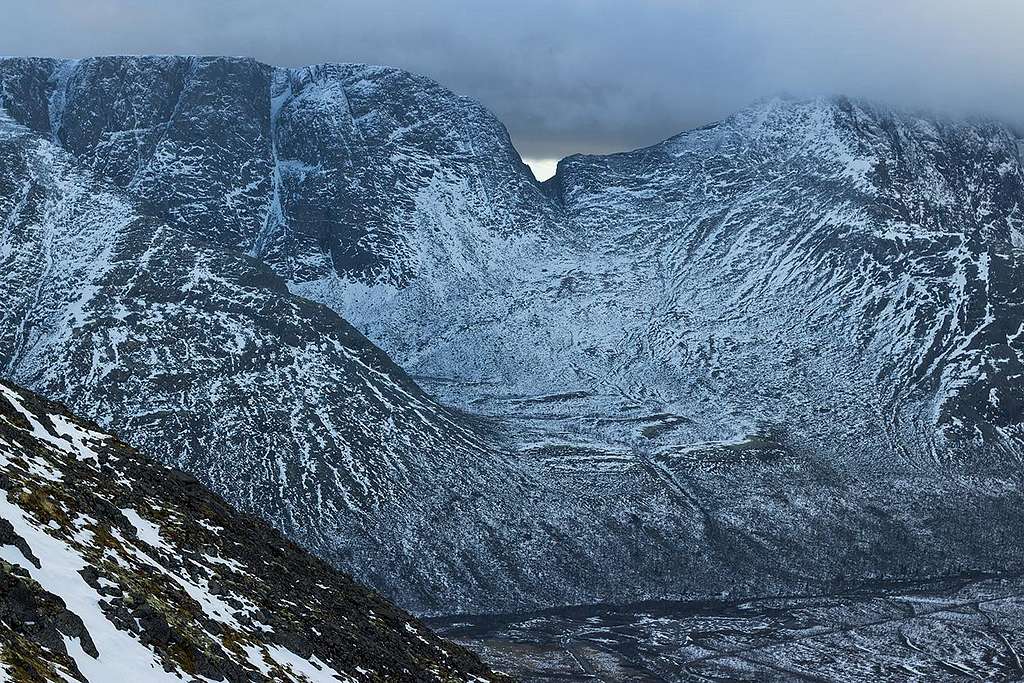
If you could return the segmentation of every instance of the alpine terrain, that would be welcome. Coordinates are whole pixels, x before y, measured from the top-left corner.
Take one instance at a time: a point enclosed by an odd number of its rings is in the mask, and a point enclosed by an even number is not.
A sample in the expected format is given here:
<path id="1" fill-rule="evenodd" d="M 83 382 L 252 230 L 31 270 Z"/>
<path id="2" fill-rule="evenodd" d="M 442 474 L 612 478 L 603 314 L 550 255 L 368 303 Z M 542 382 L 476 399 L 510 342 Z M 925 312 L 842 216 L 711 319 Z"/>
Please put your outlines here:
<path id="1" fill-rule="evenodd" d="M 6 376 L 93 419 L 162 461 L 188 471 L 224 497 L 405 606 L 422 613 L 497 612 L 575 604 L 815 593 L 886 579 L 931 579 L 970 571 L 1017 572 L 1022 554 L 1022 400 L 1024 181 L 1018 135 L 995 121 L 953 121 L 844 98 L 764 100 L 721 122 L 634 152 L 565 158 L 551 181 L 537 183 L 494 115 L 424 78 L 390 68 L 356 65 L 275 68 L 244 58 L 110 57 L 76 61 L 13 58 L 0 61 L 0 241 L 0 360 Z"/>
<path id="2" fill-rule="evenodd" d="M 62 408 L 5 382 L 0 386 L 0 681 L 290 681 L 498 681 L 473 655 L 436 637 L 419 622 L 283 538 L 264 523 L 238 514 L 189 475 L 150 463 L 130 447 Z"/>

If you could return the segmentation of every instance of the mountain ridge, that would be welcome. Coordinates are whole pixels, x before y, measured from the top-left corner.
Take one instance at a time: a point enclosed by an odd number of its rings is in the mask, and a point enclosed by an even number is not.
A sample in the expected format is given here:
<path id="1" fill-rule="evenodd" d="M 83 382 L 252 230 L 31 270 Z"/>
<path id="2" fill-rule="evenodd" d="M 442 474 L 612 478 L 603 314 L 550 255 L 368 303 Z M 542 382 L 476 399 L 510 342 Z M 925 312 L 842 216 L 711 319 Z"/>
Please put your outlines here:
<path id="1" fill-rule="evenodd" d="M 918 571 L 933 576 L 983 564 L 1016 566 L 1020 437 L 1018 273 L 1022 175 L 1016 137 L 1001 126 L 935 121 L 842 99 L 770 102 L 633 153 L 568 157 L 552 181 L 535 183 L 498 120 L 474 104 L 402 72 L 351 66 L 262 71 L 252 63 L 203 61 L 180 88 L 166 65 L 127 58 L 80 63 L 69 72 L 58 140 L 69 160 L 137 199 L 144 212 L 188 235 L 258 257 L 299 297 L 325 305 L 349 321 L 441 404 L 488 421 L 497 440 L 457 457 L 453 477 L 440 484 L 418 454 L 410 486 L 437 492 L 443 502 L 408 524 L 378 516 L 381 534 L 443 519 L 456 510 L 448 536 L 409 548 L 459 547 L 457 569 L 438 556 L 432 570 L 412 568 L 412 577 L 364 576 L 404 604 L 431 611 L 496 611 L 571 603 L 771 593 L 833 582 L 838 573 L 866 576 Z M 15 119 L 37 122 L 56 84 L 25 65 L 0 61 L 4 105 Z M 259 385 L 262 397 L 291 385 L 274 377 Z M 230 286 L 221 293 L 236 309 L 251 310 Z M 341 558 L 354 571 L 368 559 Z M 215 267 L 214 280 L 238 264 Z M 196 419 L 216 411 L 200 404 Z"/>

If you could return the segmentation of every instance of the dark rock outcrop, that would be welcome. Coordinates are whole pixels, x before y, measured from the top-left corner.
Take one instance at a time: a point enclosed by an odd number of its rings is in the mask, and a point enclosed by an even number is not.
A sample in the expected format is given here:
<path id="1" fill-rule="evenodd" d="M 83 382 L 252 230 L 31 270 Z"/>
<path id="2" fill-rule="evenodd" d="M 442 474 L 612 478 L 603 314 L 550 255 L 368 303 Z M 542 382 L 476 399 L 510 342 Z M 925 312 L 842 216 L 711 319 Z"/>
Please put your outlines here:
<path id="1" fill-rule="evenodd" d="M 5 474 L 0 499 L 0 672 L 19 680 L 65 680 L 61 675 L 100 683 L 128 674 L 130 680 L 305 681 L 500 681 L 471 654 L 436 637 L 418 621 L 288 541 L 264 523 L 235 512 L 223 500 L 194 483 L 189 485 L 90 423 L 79 420 L 62 407 L 0 381 L 0 466 Z"/>

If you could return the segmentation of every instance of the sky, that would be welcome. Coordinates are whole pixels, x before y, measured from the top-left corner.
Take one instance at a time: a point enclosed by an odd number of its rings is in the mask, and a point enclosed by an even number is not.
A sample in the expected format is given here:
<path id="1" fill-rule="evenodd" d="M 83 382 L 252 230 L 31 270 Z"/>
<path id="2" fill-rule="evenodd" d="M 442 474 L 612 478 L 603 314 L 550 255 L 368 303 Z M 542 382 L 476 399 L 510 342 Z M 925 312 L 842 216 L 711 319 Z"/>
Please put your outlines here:
<path id="1" fill-rule="evenodd" d="M 554 160 L 573 153 L 600 153 L 634 149 L 724 117 L 765 96 L 837 94 L 871 98 L 902 107 L 1002 118 L 1024 129 L 1024 0 L 372 0 L 0 0 L 0 54 L 79 57 L 100 54 L 221 54 L 250 56 L 275 65 L 294 66 L 329 61 L 386 64 L 428 75 L 454 91 L 479 99 L 506 124 L 518 149 L 540 177 L 554 170 Z"/>

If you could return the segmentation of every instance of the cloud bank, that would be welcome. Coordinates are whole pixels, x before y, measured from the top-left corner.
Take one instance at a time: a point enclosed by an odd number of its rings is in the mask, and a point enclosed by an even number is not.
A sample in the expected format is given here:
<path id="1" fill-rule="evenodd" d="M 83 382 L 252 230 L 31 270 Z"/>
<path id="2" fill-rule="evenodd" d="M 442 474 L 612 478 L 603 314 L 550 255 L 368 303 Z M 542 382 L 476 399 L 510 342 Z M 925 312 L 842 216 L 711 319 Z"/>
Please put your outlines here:
<path id="1" fill-rule="evenodd" d="M 832 0 L 706 0 L 520 0 L 516 1 L 281 0 L 0 0 L 0 54 L 78 57 L 99 54 L 178 53 L 248 55 L 273 64 L 292 66 L 333 60 L 389 64 L 429 75 L 452 89 L 482 101 L 505 122 L 524 157 L 554 158 L 575 152 L 608 152 L 651 144 L 680 131 L 721 118 L 763 96 L 841 93 L 960 114 L 990 114 L 1024 128 L 1024 1 L 1017 0 Z"/>

